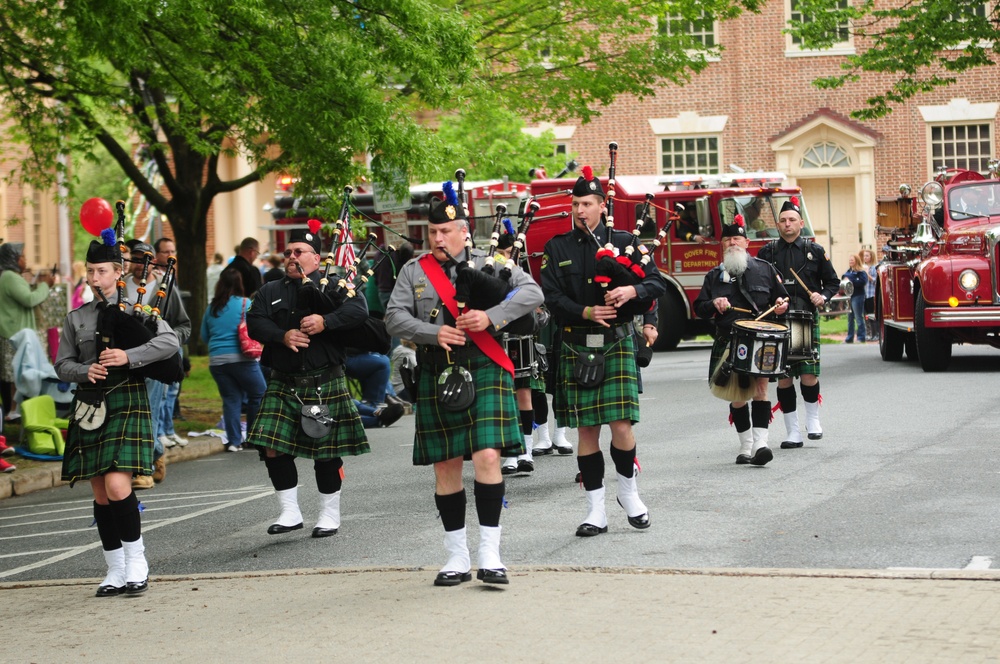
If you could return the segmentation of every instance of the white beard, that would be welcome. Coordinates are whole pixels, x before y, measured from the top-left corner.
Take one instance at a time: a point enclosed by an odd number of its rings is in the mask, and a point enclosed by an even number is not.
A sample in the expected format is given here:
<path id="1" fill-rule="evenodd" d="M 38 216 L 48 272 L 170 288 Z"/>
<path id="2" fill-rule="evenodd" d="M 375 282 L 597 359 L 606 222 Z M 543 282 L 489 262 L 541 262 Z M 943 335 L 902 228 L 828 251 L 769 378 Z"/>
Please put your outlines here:
<path id="1" fill-rule="evenodd" d="M 727 273 L 734 277 L 739 277 L 746 271 L 748 263 L 748 254 L 746 250 L 739 246 L 733 245 L 726 250 L 723 259 L 723 266 Z"/>

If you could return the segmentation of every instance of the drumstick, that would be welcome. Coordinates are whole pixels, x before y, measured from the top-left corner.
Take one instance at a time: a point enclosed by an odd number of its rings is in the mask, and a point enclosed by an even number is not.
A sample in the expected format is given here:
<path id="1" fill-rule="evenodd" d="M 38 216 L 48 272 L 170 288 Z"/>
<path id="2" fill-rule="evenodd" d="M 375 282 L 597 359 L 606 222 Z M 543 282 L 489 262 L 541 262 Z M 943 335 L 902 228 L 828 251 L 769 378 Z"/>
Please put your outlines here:
<path id="1" fill-rule="evenodd" d="M 793 268 L 789 268 L 789 270 L 801 286 L 807 293 L 810 298 L 811 298 L 813 294 L 812 292 L 795 271 Z"/>
<path id="2" fill-rule="evenodd" d="M 741 308 L 733 306 L 730 305 L 727 310 L 736 311 L 736 312 L 752 314 L 753 313 L 750 309 Z"/>
<path id="3" fill-rule="evenodd" d="M 756 318 L 753 320 L 758 321 L 760 320 L 774 311 L 774 310 L 780 305 L 776 304 L 773 306 L 765 311 Z"/>

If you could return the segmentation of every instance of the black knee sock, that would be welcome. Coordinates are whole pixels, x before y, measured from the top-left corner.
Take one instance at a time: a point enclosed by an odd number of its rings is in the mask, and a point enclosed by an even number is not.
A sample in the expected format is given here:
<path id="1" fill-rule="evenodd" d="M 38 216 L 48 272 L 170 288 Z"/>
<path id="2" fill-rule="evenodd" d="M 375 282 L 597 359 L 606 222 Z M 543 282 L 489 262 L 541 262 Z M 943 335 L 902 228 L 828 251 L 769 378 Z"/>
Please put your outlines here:
<path id="1" fill-rule="evenodd" d="M 94 501 L 94 516 L 102 546 L 105 551 L 110 551 L 122 548 L 121 541 L 115 520 L 113 511 L 110 505 L 102 505 Z"/>
<path id="2" fill-rule="evenodd" d="M 635 449 L 627 451 L 619 449 L 612 444 L 610 447 L 610 455 L 615 466 L 618 474 L 628 478 L 633 477 L 635 468 Z"/>
<path id="3" fill-rule="evenodd" d="M 740 408 L 734 408 L 732 404 L 730 404 L 730 411 L 734 425 L 738 433 L 745 432 L 751 428 L 750 406 L 747 404 Z"/>
<path id="4" fill-rule="evenodd" d="M 336 458 L 323 460 L 317 459 L 314 462 L 314 470 L 319 493 L 324 494 L 333 494 L 340 490 L 342 486 L 342 474 L 343 462 L 341 458 L 335 457 Z"/>
<path id="5" fill-rule="evenodd" d="M 753 428 L 768 428 L 771 417 L 771 403 L 768 401 L 751 401 L 751 417 Z"/>
<path id="6" fill-rule="evenodd" d="M 534 419 L 534 410 L 519 410 L 522 434 L 525 436 L 530 436 L 532 435 Z"/>
<path id="7" fill-rule="evenodd" d="M 484 484 L 477 481 L 474 482 L 474 493 L 478 518 L 480 526 L 491 527 L 498 527 L 503 504 L 503 500 L 505 492 L 505 484 L 502 479 L 498 484 Z"/>
<path id="8" fill-rule="evenodd" d="M 605 471 L 605 462 L 602 452 L 599 451 L 593 454 L 582 456 L 578 456 L 577 460 L 582 480 L 585 490 L 590 491 L 600 489 L 603 485 L 603 479 Z"/>
<path id="9" fill-rule="evenodd" d="M 545 425 L 547 421 L 549 409 L 547 399 L 545 392 L 538 390 L 532 390 L 532 406 L 534 413 L 536 423 L 540 426 Z"/>
<path id="10" fill-rule="evenodd" d="M 815 403 L 818 401 L 820 393 L 820 388 L 818 380 L 815 385 L 809 386 L 805 385 L 801 385 L 801 392 L 804 401 L 808 403 Z"/>
<path id="11" fill-rule="evenodd" d="M 797 405 L 794 385 L 786 388 L 779 387 L 776 391 L 778 400 L 781 406 L 782 413 L 791 413 L 796 411 Z"/>
<path id="12" fill-rule="evenodd" d="M 445 531 L 448 532 L 459 530 L 465 527 L 465 520 L 467 499 L 464 489 L 455 493 L 444 495 L 435 494 L 435 502 L 439 512 Z"/>
<path id="13" fill-rule="evenodd" d="M 128 497 L 120 501 L 108 500 L 117 528 L 121 543 L 129 543 L 137 541 L 141 536 L 141 524 L 138 499 L 133 491 Z"/>
<path id="14" fill-rule="evenodd" d="M 279 454 L 277 457 L 271 457 L 265 456 L 264 461 L 273 486 L 276 491 L 288 490 L 297 486 L 298 482 L 297 470 L 294 461 L 294 457 L 286 454 Z"/>

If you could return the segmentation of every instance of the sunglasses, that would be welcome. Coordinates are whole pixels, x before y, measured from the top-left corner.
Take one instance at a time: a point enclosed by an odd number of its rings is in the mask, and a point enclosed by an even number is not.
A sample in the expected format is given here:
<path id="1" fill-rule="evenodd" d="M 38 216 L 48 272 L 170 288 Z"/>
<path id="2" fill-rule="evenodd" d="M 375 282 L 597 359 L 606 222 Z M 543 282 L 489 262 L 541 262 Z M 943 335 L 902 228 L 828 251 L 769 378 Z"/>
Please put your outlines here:
<path id="1" fill-rule="evenodd" d="M 293 256 L 298 257 L 305 253 L 317 253 L 311 250 L 295 249 L 287 249 L 283 252 L 284 258 L 289 258 Z"/>

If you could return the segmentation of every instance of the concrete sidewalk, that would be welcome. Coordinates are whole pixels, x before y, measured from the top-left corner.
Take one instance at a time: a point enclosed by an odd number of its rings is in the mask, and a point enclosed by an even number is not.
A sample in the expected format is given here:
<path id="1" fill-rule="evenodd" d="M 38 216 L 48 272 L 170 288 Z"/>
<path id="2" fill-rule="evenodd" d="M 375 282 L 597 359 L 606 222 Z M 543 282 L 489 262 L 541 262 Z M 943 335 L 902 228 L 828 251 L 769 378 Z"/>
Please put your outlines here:
<path id="1" fill-rule="evenodd" d="M 433 569 L 338 569 L 152 578 L 149 592 L 140 597 L 93 598 L 97 580 L 0 584 L 9 620 L 3 658 L 8 662 L 121 661 L 360 662 L 747 662 L 1000 662 L 1000 571 L 899 572 L 764 570 L 661 570 L 515 567 L 509 587 L 491 587 L 476 581 L 454 588 L 433 587 Z"/>

